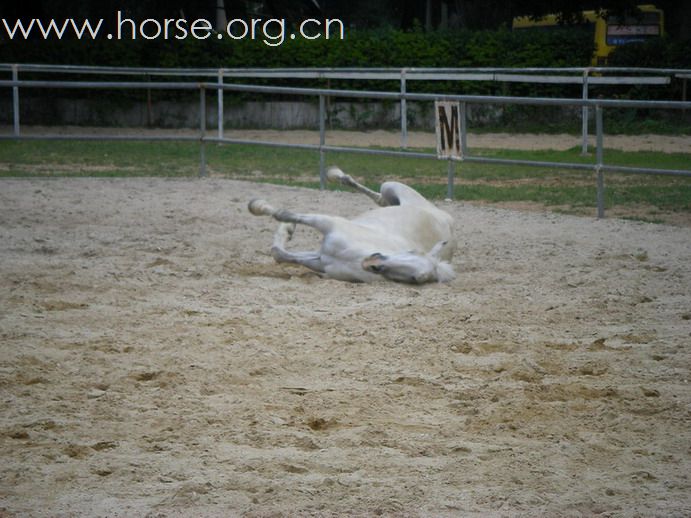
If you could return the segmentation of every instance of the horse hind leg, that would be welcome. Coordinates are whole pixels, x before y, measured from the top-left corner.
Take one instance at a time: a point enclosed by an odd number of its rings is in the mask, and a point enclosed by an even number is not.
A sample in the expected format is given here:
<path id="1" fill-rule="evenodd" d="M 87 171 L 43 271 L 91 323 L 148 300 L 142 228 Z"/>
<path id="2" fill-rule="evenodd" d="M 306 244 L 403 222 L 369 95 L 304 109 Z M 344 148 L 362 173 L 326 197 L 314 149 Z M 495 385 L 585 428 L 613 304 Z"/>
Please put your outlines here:
<path id="1" fill-rule="evenodd" d="M 392 181 L 383 183 L 381 187 L 381 195 L 388 205 L 430 205 L 430 202 L 426 199 L 414 189 L 402 183 Z"/>
<path id="2" fill-rule="evenodd" d="M 365 195 L 374 201 L 379 206 L 383 207 L 391 205 L 388 200 L 379 193 L 376 192 L 359 183 L 350 176 L 346 174 L 339 168 L 334 166 L 327 171 L 327 179 L 333 182 L 337 182 L 349 187 Z"/>
<path id="3" fill-rule="evenodd" d="M 418 204 L 417 205 L 430 203 L 425 198 L 412 188 L 404 184 L 397 182 L 386 182 L 381 185 L 380 192 L 376 192 L 359 183 L 337 167 L 332 167 L 327 172 L 327 178 L 331 181 L 338 182 L 366 195 L 381 207 Z"/>

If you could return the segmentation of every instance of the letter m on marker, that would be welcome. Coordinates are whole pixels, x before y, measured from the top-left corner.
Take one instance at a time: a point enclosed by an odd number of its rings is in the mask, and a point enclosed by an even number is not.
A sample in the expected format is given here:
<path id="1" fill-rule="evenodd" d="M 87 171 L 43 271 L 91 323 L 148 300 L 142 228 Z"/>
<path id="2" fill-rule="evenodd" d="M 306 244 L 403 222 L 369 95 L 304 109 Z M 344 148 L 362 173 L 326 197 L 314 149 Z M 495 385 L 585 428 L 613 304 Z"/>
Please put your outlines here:
<path id="1" fill-rule="evenodd" d="M 459 114 L 460 110 L 458 102 L 442 101 L 435 101 L 435 107 L 437 152 L 438 158 L 462 158 L 462 153 L 460 139 L 461 127 Z"/>

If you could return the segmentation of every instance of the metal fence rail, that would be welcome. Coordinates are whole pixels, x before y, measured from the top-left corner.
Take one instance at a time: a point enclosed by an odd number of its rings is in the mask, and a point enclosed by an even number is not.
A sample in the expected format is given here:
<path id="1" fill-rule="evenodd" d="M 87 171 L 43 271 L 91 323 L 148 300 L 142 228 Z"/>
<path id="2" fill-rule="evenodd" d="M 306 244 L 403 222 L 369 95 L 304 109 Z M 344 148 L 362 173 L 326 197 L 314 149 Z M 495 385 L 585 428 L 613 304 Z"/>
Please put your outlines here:
<path id="1" fill-rule="evenodd" d="M 172 68 L 150 67 L 146 68 L 130 67 L 29 64 L 14 64 L 0 63 L 0 70 L 12 72 L 12 80 L 19 80 L 19 72 L 43 73 L 121 75 L 139 76 L 148 81 L 151 76 L 215 78 L 218 85 L 224 85 L 225 79 L 243 78 L 296 79 L 397 80 L 400 85 L 400 93 L 406 94 L 408 81 L 478 81 L 556 84 L 581 84 L 581 99 L 588 100 L 590 87 L 596 85 L 667 85 L 675 78 L 683 81 L 683 101 L 686 101 L 686 87 L 691 71 L 686 69 L 626 67 L 580 67 L 558 68 L 534 67 L 510 68 L 485 67 L 465 68 L 418 68 L 412 67 L 394 68 Z M 403 96 L 400 100 L 401 147 L 405 149 L 408 144 L 407 111 L 407 98 Z M 588 154 L 588 130 L 589 106 L 582 106 L 582 154 Z M 218 137 L 223 139 L 223 90 L 219 89 L 217 97 Z M 14 99 L 19 95 L 15 90 Z M 19 117 L 16 109 L 15 118 Z"/>
<path id="2" fill-rule="evenodd" d="M 229 84 L 214 82 L 59 81 L 21 81 L 15 80 L 0 80 L 0 88 L 11 88 L 15 94 L 13 105 L 15 126 L 13 134 L 0 135 L 0 139 L 27 140 L 67 140 L 166 141 L 198 141 L 200 145 L 200 157 L 199 176 L 206 176 L 206 143 L 247 144 L 302 149 L 318 151 L 320 159 L 319 176 L 321 189 L 325 188 L 326 181 L 325 156 L 326 152 L 347 152 L 391 156 L 438 159 L 434 153 L 337 146 L 326 145 L 326 99 L 330 97 L 428 101 L 445 100 L 460 102 L 462 158 L 447 160 L 447 197 L 453 198 L 455 171 L 455 164 L 464 162 L 573 169 L 595 172 L 597 184 L 597 218 L 604 218 L 604 173 L 608 171 L 628 173 L 684 176 L 691 177 L 691 169 L 686 170 L 629 167 L 606 164 L 604 160 L 604 147 L 603 112 L 605 108 L 690 109 L 691 102 L 679 101 L 664 101 L 546 98 L 436 94 L 422 93 L 366 91 Z M 19 88 L 96 89 L 144 89 L 199 90 L 200 123 L 198 137 L 185 136 L 73 135 L 21 135 L 18 114 L 19 107 L 18 92 Z M 594 164 L 503 159 L 473 156 L 468 153 L 465 136 L 467 104 L 494 104 L 560 106 L 579 106 L 584 109 L 594 108 L 596 123 L 596 158 Z M 319 100 L 319 144 L 294 144 L 226 138 L 222 136 L 213 137 L 207 136 L 206 105 L 207 92 L 213 90 L 270 94 L 316 96 Z"/>

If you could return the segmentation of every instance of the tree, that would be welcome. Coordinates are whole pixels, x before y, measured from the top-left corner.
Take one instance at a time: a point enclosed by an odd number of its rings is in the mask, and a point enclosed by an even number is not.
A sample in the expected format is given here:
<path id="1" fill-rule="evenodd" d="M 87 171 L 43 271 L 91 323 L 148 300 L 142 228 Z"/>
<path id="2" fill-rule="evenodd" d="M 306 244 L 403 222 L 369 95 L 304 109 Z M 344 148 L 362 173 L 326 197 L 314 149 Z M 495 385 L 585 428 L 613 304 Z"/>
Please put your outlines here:
<path id="1" fill-rule="evenodd" d="M 151 17 L 156 19 L 184 17 L 188 19 L 206 18 L 216 25 L 225 19 L 261 17 L 283 18 L 289 23 L 298 23 L 306 18 L 339 18 L 349 28 L 365 28 L 390 27 L 407 30 L 422 28 L 428 31 L 464 28 L 474 30 L 483 29 L 492 30 L 503 26 L 510 27 L 513 16 L 525 15 L 537 17 L 552 13 L 556 14 L 566 23 L 578 21 L 580 11 L 596 9 L 616 13 L 629 13 L 634 11 L 637 4 L 651 2 L 664 10 L 667 31 L 671 37 L 678 39 L 691 39 L 691 3 L 674 0 L 508 0 L 308 0 L 101 0 L 97 2 L 85 2 L 81 0 L 36 0 L 29 2 L 5 2 L 0 14 L 6 19 L 19 18 L 103 18 L 106 25 L 113 23 L 114 13 L 119 10 L 129 17 L 143 19 Z"/>
<path id="2" fill-rule="evenodd" d="M 666 31 L 674 38 L 680 40 L 691 40 L 691 3 L 687 1 L 685 2 L 680 2 L 676 0 L 657 0 L 656 5 L 665 11 L 665 21 Z"/>

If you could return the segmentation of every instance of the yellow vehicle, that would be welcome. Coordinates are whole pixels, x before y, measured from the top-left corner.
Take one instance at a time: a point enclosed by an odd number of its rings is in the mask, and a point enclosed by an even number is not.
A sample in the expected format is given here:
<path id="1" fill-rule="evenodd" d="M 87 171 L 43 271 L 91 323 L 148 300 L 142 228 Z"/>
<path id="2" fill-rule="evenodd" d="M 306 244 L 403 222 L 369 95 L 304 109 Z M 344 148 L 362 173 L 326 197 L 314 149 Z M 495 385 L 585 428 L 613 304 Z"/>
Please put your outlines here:
<path id="1" fill-rule="evenodd" d="M 595 50 L 591 62 L 592 66 L 605 66 L 608 61 L 608 57 L 616 47 L 630 43 L 646 41 L 647 39 L 659 37 L 664 35 L 664 12 L 653 5 L 638 5 L 639 14 L 623 17 L 602 15 L 597 11 L 582 11 L 582 23 L 593 31 Z M 551 14 L 538 19 L 532 19 L 526 16 L 513 18 L 512 28 L 516 30 L 537 29 L 541 28 L 546 29 L 570 26 L 560 25 L 556 15 Z"/>

